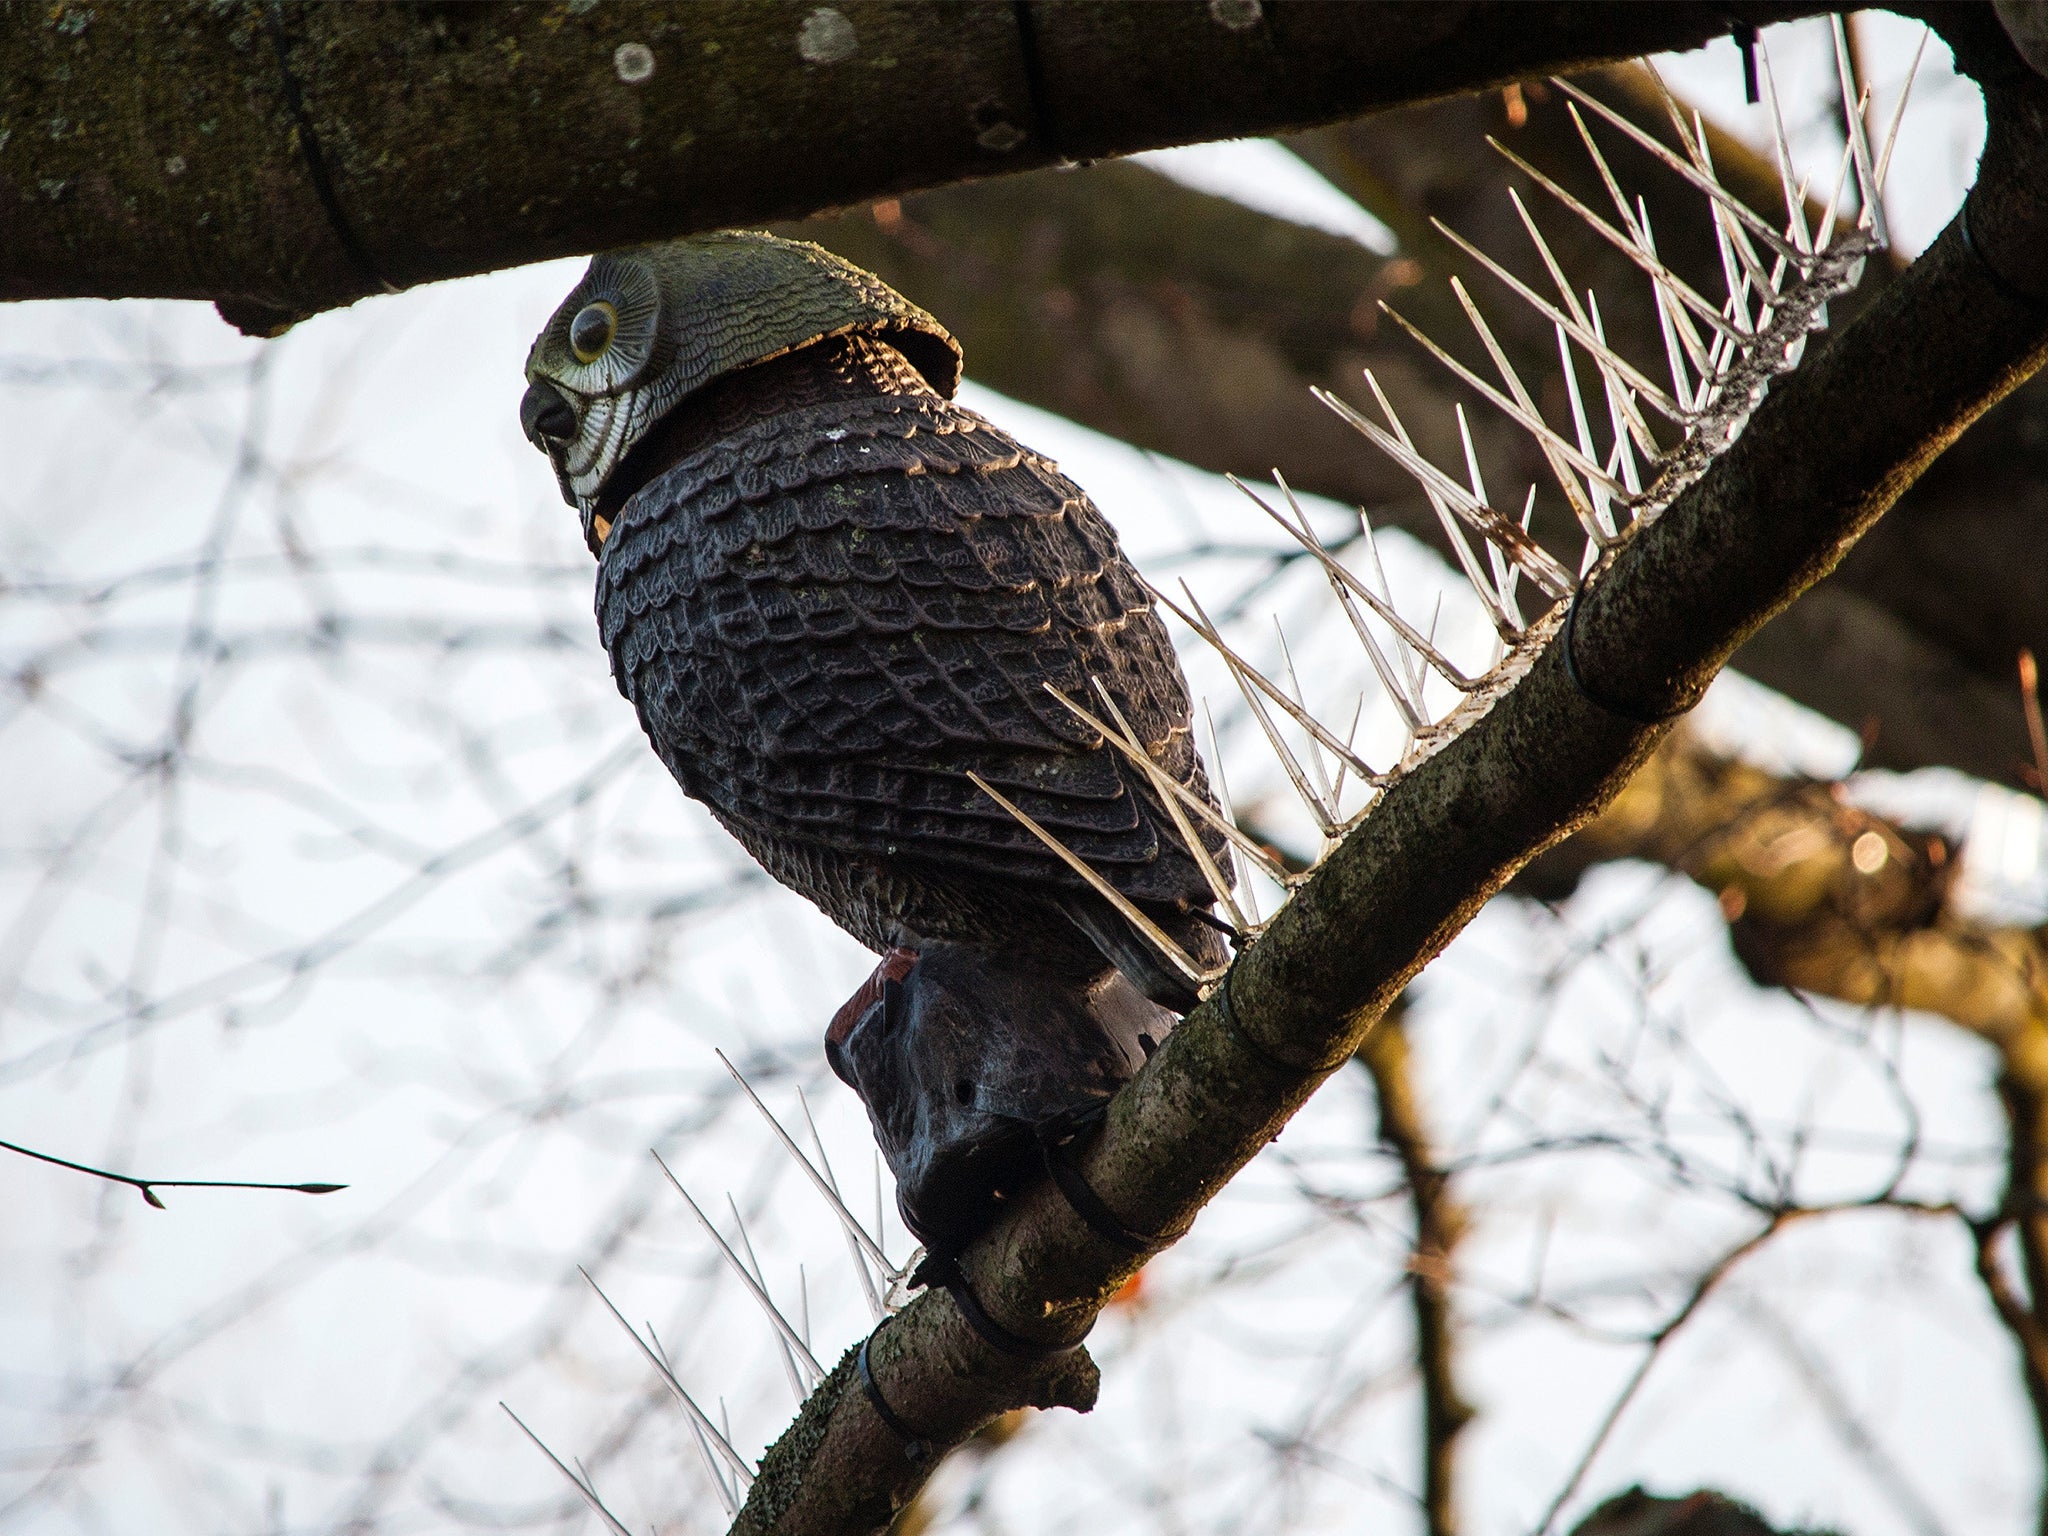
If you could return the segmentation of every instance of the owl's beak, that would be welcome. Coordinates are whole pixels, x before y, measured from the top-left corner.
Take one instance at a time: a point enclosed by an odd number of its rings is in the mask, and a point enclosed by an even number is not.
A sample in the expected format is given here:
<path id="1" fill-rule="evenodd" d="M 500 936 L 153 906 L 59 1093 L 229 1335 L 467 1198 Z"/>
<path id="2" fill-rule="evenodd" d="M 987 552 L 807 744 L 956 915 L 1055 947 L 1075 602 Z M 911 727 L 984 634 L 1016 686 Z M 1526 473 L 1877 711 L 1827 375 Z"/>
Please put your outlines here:
<path id="1" fill-rule="evenodd" d="M 520 423 L 524 434 L 535 447 L 547 453 L 553 445 L 567 442 L 576 436 L 577 420 L 574 410 L 561 394 L 546 382 L 537 380 L 529 384 L 520 404 Z"/>

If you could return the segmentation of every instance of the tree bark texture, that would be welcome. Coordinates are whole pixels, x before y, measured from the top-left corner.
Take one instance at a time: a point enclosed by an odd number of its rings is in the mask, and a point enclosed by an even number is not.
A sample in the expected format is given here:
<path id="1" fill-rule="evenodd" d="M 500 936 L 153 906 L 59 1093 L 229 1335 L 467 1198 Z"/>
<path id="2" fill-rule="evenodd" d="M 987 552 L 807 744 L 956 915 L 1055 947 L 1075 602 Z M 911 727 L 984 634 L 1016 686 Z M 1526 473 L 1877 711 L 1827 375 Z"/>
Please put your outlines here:
<path id="1" fill-rule="evenodd" d="M 2048 293 L 2048 88 L 2006 51 L 2013 68 L 1985 70 L 1991 137 L 1972 202 L 1973 252 L 1954 226 L 1829 347 L 1775 387 L 1740 440 L 1654 525 L 1629 541 L 1580 599 L 1574 651 L 1579 678 L 1645 718 L 1691 705 L 1742 642 L 1826 573 L 1944 447 L 2048 358 L 2048 310 L 2010 297 L 2012 284 Z M 1077 1158 L 1082 1175 L 1118 1218 L 1134 1230 L 1176 1233 L 1352 1053 L 1404 985 L 1526 861 L 1598 812 L 1665 733 L 1588 701 L 1561 656 L 1559 613 L 1528 673 L 1486 715 L 1390 790 L 1110 1106 L 1102 1135 Z M 926 1467 L 872 1409 L 849 1354 L 767 1456 L 736 1531 L 837 1532 L 875 1529 L 922 1483 Z M 991 1350 L 945 1293 L 925 1295 L 881 1326 L 869 1350 L 875 1383 L 896 1416 L 940 1450 L 1018 1402 L 1091 1403 L 1095 1373 L 1080 1350 L 1028 1362 Z M 1076 1343 L 1138 1260 L 1092 1234 L 1051 1185 L 1038 1186 L 962 1259 L 983 1308 L 1007 1329 L 1046 1344 Z"/>
<path id="2" fill-rule="evenodd" d="M 1438 520 L 1409 478 L 1308 397 L 1317 384 L 1372 412 L 1360 372 L 1373 367 L 1437 462 L 1459 463 L 1452 402 L 1464 399 L 1491 487 L 1512 489 L 1548 473 L 1526 436 L 1470 396 L 1376 310 L 1384 298 L 1483 373 L 1490 370 L 1446 281 L 1463 276 L 1553 420 L 1570 430 L 1550 327 L 1429 225 L 1438 216 L 1543 292 L 1548 284 L 1507 198 L 1517 186 L 1578 285 L 1598 291 L 1612 338 L 1655 377 L 1664 365 L 1647 286 L 1633 268 L 1482 145 L 1491 133 L 1596 207 L 1605 199 L 1557 93 L 1530 85 L 1514 117 L 1498 93 L 1417 107 L 1292 137 L 1288 144 L 1396 231 L 1401 250 L 1384 259 L 1350 241 L 1188 189 L 1134 164 L 988 180 L 784 227 L 870 268 L 938 313 L 965 344 L 970 374 L 1007 394 L 1203 468 L 1261 480 L 1277 466 L 1294 486 L 1351 503 L 1445 550 Z M 2048 656 L 2048 563 L 2036 550 L 2048 505 L 2048 381 L 2036 380 L 2001 404 L 1925 477 L 1834 576 L 1750 641 L 1735 666 L 1860 733 L 1874 726 L 1868 765 L 1904 769 L 1940 764 L 2019 788 L 2028 747 L 2013 665 L 2022 646 Z M 1610 133 L 1603 141 L 1626 188 L 1647 198 L 1664 257 L 1703 292 L 1716 291 L 1721 269 L 1703 199 Z M 1662 97 L 1640 66 L 1620 66 L 1578 82 L 1668 139 Z M 1754 208 L 1779 207 L 1776 171 L 1737 142 L 1710 131 L 1718 174 Z M 1890 281 L 1890 266 L 1874 266 L 1861 290 L 1835 307 L 1843 324 Z M 1539 509 L 1539 530 L 1576 543 L 1554 499 Z"/>
<path id="3" fill-rule="evenodd" d="M 238 325 L 262 333 L 386 289 L 721 227 L 752 225 L 947 182 L 1214 138 L 1284 131 L 1538 73 L 1699 44 L 1739 23 L 1763 23 L 1820 9 L 1810 4 L 1353 3 L 1349 0 L 1188 0 L 1138 5 L 1059 0 L 933 5 L 891 0 L 738 0 L 332 5 L 295 0 L 168 0 L 120 5 L 3 0 L 0 36 L 0 297 L 159 296 L 215 299 Z"/>

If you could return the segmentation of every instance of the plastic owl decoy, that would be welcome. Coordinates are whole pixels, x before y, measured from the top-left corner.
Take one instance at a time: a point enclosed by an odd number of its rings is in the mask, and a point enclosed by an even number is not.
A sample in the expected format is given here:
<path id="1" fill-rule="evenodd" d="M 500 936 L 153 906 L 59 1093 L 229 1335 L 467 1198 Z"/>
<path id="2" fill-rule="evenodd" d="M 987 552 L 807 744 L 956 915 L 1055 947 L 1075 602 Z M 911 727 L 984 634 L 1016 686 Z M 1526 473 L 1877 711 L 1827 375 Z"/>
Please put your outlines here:
<path id="1" fill-rule="evenodd" d="M 876 279 L 813 245 L 733 232 L 599 255 L 533 344 L 521 426 L 547 457 L 597 559 L 596 615 L 616 681 L 670 772 L 764 867 L 884 959 L 827 1031 L 827 1056 L 866 1103 L 911 1228 L 935 1246 L 962 1242 L 1030 1171 L 1034 1129 L 1113 1093 L 1197 994 L 1143 927 L 1153 925 L 1206 970 L 1228 957 L 1211 909 L 1215 890 L 1159 793 L 1162 778 L 1208 801 L 1185 682 L 1164 626 L 1105 518 L 1054 464 L 954 402 L 962 354 L 940 323 Z M 1144 771 L 1089 727 L 1053 693 L 1109 704 L 1152 759 Z M 1085 879 L 1052 841 L 1097 873 Z"/>

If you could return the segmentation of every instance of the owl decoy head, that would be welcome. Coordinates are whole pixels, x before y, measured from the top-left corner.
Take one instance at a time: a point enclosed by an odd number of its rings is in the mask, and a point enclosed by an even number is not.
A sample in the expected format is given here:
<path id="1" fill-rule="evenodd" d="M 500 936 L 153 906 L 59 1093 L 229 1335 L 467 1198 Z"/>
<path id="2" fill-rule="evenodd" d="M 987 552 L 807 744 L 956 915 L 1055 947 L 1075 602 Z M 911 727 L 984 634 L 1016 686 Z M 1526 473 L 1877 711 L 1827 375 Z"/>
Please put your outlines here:
<path id="1" fill-rule="evenodd" d="M 618 508 L 638 489 L 627 463 L 632 451 L 677 404 L 723 376 L 827 338 L 856 332 L 873 334 L 895 346 L 942 396 L 954 394 L 961 372 L 961 349 L 937 321 L 875 277 L 815 245 L 749 231 L 696 236 L 599 255 L 535 340 L 524 368 L 528 386 L 519 411 L 524 434 L 549 457 L 565 501 L 580 510 L 586 541 L 595 555 Z"/>

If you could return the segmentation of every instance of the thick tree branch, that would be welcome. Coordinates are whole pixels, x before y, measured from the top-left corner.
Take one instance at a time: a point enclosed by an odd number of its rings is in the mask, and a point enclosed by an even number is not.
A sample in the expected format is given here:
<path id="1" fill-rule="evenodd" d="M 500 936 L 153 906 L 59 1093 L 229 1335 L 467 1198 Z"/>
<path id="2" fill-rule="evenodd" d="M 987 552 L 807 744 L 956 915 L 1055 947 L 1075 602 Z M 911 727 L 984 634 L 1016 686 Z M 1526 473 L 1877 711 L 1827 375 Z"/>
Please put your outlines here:
<path id="1" fill-rule="evenodd" d="M 243 327 L 263 332 L 385 289 L 713 228 L 757 224 L 920 187 L 1172 144 L 1298 128 L 1537 73 L 1700 44 L 1739 22 L 1761 23 L 1822 9 L 1812 4 L 1368 4 L 1294 0 L 929 5 L 880 0 L 700 0 L 696 3 L 320 5 L 299 0 L 173 1 L 119 6 L 0 2 L 0 297 L 155 296 L 213 298 Z"/>
<path id="2" fill-rule="evenodd" d="M 2010 70 L 1987 77 L 1991 135 L 1971 209 L 1977 247 L 2000 265 L 1996 276 L 1952 229 L 1826 350 L 1773 389 L 1739 442 L 1653 526 L 1629 542 L 1580 601 L 1575 650 L 1579 673 L 1645 714 L 1693 703 L 1744 638 L 1824 575 L 1943 447 L 2048 357 L 2048 312 L 2008 298 L 2007 283 L 2048 289 L 2048 84 Z M 1615 793 L 1664 732 L 1609 715 L 1579 693 L 1559 653 L 1555 612 L 1548 642 L 1524 678 L 1486 716 L 1394 787 L 1239 960 L 1223 988 L 1189 1016 L 1111 1105 L 1102 1136 L 1078 1159 L 1085 1178 L 1126 1224 L 1141 1231 L 1179 1231 L 1351 1053 L 1404 985 L 1531 856 L 1581 824 Z M 925 1466 L 869 1406 L 848 1355 L 765 1459 L 737 1531 L 838 1532 L 874 1529 L 922 1482 Z M 941 1448 L 1020 1401 L 1088 1401 L 1094 1377 L 1079 1351 L 1032 1364 L 991 1351 L 943 1292 L 924 1296 L 880 1327 L 871 1351 L 874 1378 L 894 1414 Z M 988 1313 L 1010 1330 L 1050 1344 L 1078 1340 L 1137 1261 L 1093 1235 L 1050 1186 L 1037 1186 L 963 1258 L 963 1269 Z"/>

